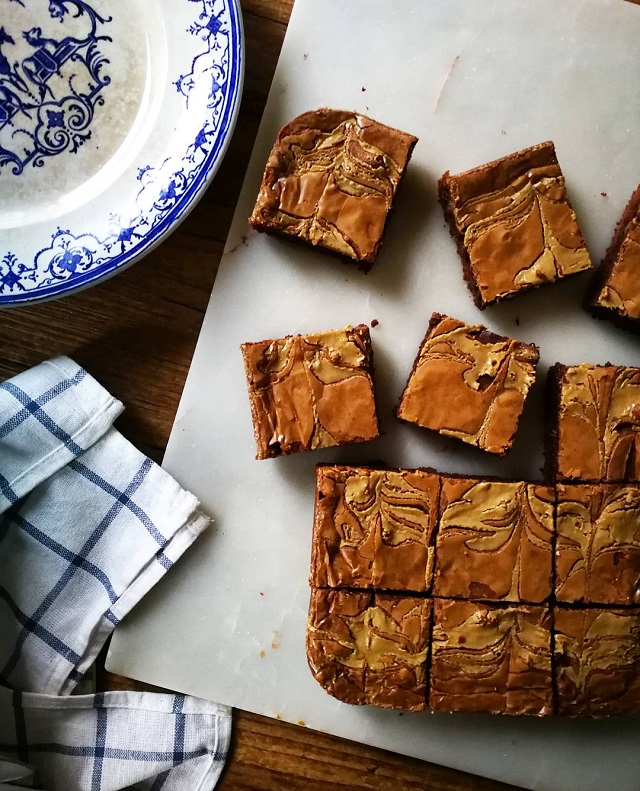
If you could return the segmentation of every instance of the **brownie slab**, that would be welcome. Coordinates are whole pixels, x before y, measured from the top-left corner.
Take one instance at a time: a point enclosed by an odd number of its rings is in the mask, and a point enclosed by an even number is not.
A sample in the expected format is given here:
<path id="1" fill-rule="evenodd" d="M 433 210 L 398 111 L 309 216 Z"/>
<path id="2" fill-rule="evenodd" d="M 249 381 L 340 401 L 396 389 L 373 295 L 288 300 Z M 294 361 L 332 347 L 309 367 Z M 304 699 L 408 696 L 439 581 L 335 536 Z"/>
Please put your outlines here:
<path id="1" fill-rule="evenodd" d="M 249 221 L 255 230 L 291 237 L 358 261 L 363 269 L 370 269 L 380 245 L 387 217 L 417 138 L 357 113 L 323 108 L 302 114 L 282 128 L 270 153 L 257 200 Z"/>
<path id="2" fill-rule="evenodd" d="M 640 604 L 640 487 L 635 485 L 617 484 L 557 485 L 556 550 L 556 578 L 555 587 L 556 599 L 561 602 L 623 605 Z"/>
<path id="3" fill-rule="evenodd" d="M 551 368 L 548 379 L 550 399 L 551 426 L 547 441 L 546 460 L 549 475 L 559 481 L 596 481 L 619 482 L 640 480 L 640 368 L 613 366 L 596 366 L 585 364 L 570 366 L 557 364 Z"/>
<path id="4" fill-rule="evenodd" d="M 526 290 L 591 268 L 591 261 L 569 200 L 553 143 L 545 142 L 457 175 L 446 172 L 439 182 L 440 200 L 463 262 L 464 274 L 477 306 L 481 308 Z"/>
<path id="5" fill-rule="evenodd" d="M 589 305 L 593 313 L 599 317 L 606 318 L 626 328 L 638 331 L 640 327 L 640 186 L 638 186 L 628 203 L 617 226 L 613 239 L 594 281 Z"/>
<path id="6" fill-rule="evenodd" d="M 503 456 L 511 447 L 527 394 L 535 378 L 535 368 L 540 354 L 535 346 L 492 333 L 481 325 L 467 325 L 456 319 L 434 312 L 397 410 L 397 415 L 401 419 L 458 439 L 487 451 Z"/>
<path id="7" fill-rule="evenodd" d="M 554 522 L 554 490 L 550 487 L 528 483 L 443 477 L 441 486 L 440 519 L 436 545 L 437 564 L 434 582 L 434 596 L 501 602 L 543 602 L 550 597 L 552 590 L 552 549 Z"/>
<path id="8" fill-rule="evenodd" d="M 553 711 L 550 615 L 547 607 L 513 606 L 497 606 L 471 602 L 434 599 L 429 707 L 437 711 L 482 712 L 508 714 L 551 715 Z"/>
<path id="9" fill-rule="evenodd" d="M 379 436 L 372 379 L 373 361 L 369 330 L 365 324 L 321 333 L 243 344 L 241 348 L 245 365 L 258 460 L 304 451 L 369 440 Z"/>
<path id="10" fill-rule="evenodd" d="M 414 711 L 424 711 L 426 702 L 427 649 L 431 607 L 430 600 L 409 597 L 335 590 L 312 589 L 307 632 L 307 658 L 312 674 L 329 694 L 347 703 L 372 705 Z"/>
<path id="11" fill-rule="evenodd" d="M 316 492 L 310 580 L 312 587 L 370 588 L 422 592 L 428 591 L 431 586 L 434 554 L 433 541 L 438 512 L 439 474 L 425 470 L 376 470 L 371 468 L 321 465 L 316 468 Z"/>
<path id="12" fill-rule="evenodd" d="M 554 613 L 554 660 L 559 714 L 573 716 L 600 716 L 638 712 L 640 708 L 640 611 L 627 609 L 565 609 L 557 606 Z"/>

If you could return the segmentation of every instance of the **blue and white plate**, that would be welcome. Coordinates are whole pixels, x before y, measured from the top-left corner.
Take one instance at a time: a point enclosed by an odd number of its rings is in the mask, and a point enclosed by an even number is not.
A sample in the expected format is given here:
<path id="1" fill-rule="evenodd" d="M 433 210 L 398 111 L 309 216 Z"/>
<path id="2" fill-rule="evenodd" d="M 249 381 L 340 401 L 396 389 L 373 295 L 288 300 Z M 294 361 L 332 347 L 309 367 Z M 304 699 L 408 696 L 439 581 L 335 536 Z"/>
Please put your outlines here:
<path id="1" fill-rule="evenodd" d="M 201 194 L 221 162 L 236 118 L 243 74 L 242 26 L 237 0 L 1 0 L 0 21 L 0 307 L 58 297 L 93 284 L 141 258 L 182 220 Z"/>

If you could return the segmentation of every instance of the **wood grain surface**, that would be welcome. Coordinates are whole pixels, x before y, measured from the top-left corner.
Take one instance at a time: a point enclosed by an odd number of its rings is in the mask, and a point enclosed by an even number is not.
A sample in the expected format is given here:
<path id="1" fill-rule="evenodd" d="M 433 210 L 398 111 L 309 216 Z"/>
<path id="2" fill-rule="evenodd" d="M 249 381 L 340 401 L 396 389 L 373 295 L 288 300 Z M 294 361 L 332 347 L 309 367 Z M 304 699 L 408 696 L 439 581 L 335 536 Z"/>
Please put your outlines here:
<path id="1" fill-rule="evenodd" d="M 242 0 L 246 46 L 246 69 L 244 93 L 237 126 L 223 165 L 202 200 L 175 233 L 138 264 L 114 278 L 83 293 L 57 301 L 0 312 L 0 381 L 57 354 L 69 355 L 85 367 L 127 406 L 117 425 L 124 434 L 150 456 L 160 462 L 167 443 L 225 241 L 294 0 Z M 218 787 L 223 791 L 318 791 L 326 789 L 401 791 L 498 791 L 509 786 L 392 754 L 260 716 L 235 711 L 232 753 Z M 103 689 L 148 687 L 101 671 L 98 682 Z"/>

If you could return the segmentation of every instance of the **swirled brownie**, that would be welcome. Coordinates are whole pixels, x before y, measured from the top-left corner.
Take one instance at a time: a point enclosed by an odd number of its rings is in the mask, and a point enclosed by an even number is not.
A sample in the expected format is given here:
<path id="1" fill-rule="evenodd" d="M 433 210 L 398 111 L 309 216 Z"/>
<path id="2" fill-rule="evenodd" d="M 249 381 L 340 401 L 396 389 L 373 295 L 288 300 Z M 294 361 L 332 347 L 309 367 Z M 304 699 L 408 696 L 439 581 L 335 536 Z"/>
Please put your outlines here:
<path id="1" fill-rule="evenodd" d="M 594 281 L 589 301 L 590 308 L 596 316 L 609 319 L 623 327 L 636 331 L 640 330 L 640 186 L 638 186 L 628 203 L 617 226 L 613 239 Z"/>
<path id="2" fill-rule="evenodd" d="M 379 470 L 361 467 L 319 465 L 316 469 L 316 493 L 310 582 L 313 587 L 373 588 L 381 590 L 395 590 L 425 592 L 431 588 L 433 567 L 435 527 L 437 522 L 440 475 L 430 470 Z"/>
<path id="3" fill-rule="evenodd" d="M 462 260 L 464 276 L 479 309 L 520 292 L 591 268 L 591 261 L 567 193 L 553 143 L 545 142 L 457 175 L 446 172 L 439 181 L 439 197 Z"/>
<path id="4" fill-rule="evenodd" d="M 312 674 L 329 693 L 340 700 L 354 704 L 372 704 L 377 706 L 423 712 L 426 705 L 426 670 L 431 602 L 423 598 L 334 590 L 313 589 L 311 598 L 307 636 L 307 657 Z"/>
<path id="5" fill-rule="evenodd" d="M 290 237 L 314 246 L 318 246 L 359 262 L 362 269 L 370 270 L 380 246 L 386 221 L 417 138 L 357 113 L 323 108 L 300 115 L 282 128 L 268 158 L 257 200 L 249 221 L 257 231 Z"/>
<path id="6" fill-rule="evenodd" d="M 434 596 L 498 602 L 523 602 L 538 603 L 548 600 L 552 591 L 552 549 L 554 525 L 554 489 L 539 484 L 442 476 L 440 512 L 436 546 L 437 565 L 434 587 Z"/>
<path id="7" fill-rule="evenodd" d="M 551 620 L 549 607 L 501 606 L 472 602 L 434 599 L 431 653 L 429 706 L 432 710 L 455 712 L 482 712 L 508 714 L 551 715 L 553 711 L 551 650 Z"/>
<path id="8" fill-rule="evenodd" d="M 557 606 L 554 613 L 554 660 L 559 714 L 573 716 L 600 716 L 640 712 L 640 609 L 606 608 L 571 609 Z"/>
<path id="9" fill-rule="evenodd" d="M 310 607 L 307 634 L 307 656 L 313 675 L 328 693 L 345 702 L 407 709 L 543 716 L 552 715 L 595 716 L 640 712 L 640 487 L 632 484 L 541 484 L 441 475 L 431 470 L 395 470 L 323 465 L 317 468 Z M 433 500 L 440 488 L 439 506 L 434 521 Z"/>
<path id="10" fill-rule="evenodd" d="M 548 476 L 559 481 L 640 481 L 640 368 L 617 366 L 597 366 L 586 364 L 571 366 L 557 364 L 549 371 L 548 382 L 550 426 L 547 434 L 546 463 Z"/>
<path id="11" fill-rule="evenodd" d="M 480 325 L 467 325 L 456 319 L 434 312 L 399 405 L 396 415 L 401 419 L 458 439 L 492 453 L 504 456 L 511 447 L 528 392 L 535 379 L 535 367 L 540 356 L 536 346 L 495 334 Z"/>
<path id="12" fill-rule="evenodd" d="M 556 573 L 555 590 L 556 600 L 561 602 L 614 605 L 640 605 L 640 487 L 632 484 L 557 485 L 557 510 Z"/>
<path id="13" fill-rule="evenodd" d="M 258 459 L 265 459 L 298 452 L 369 440 L 379 436 L 373 385 L 373 357 L 368 326 L 363 325 L 315 334 L 290 336 L 281 339 L 242 344 L 241 349 L 244 358 Z"/>

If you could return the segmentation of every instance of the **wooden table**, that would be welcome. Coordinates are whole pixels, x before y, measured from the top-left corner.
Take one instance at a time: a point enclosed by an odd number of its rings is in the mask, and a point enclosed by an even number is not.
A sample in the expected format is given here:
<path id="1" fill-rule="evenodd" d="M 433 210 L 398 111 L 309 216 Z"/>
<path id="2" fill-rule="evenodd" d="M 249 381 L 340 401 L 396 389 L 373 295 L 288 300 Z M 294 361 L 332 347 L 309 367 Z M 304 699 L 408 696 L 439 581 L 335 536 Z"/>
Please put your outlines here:
<path id="1" fill-rule="evenodd" d="M 242 0 L 246 46 L 246 70 L 244 94 L 237 126 L 226 159 L 209 190 L 179 229 L 140 263 L 115 278 L 81 294 L 50 303 L 0 312 L 0 381 L 54 355 L 70 355 L 127 405 L 117 427 L 137 446 L 157 461 L 162 459 L 211 290 L 294 0 Z M 382 791 L 497 791 L 511 787 L 311 731 L 305 728 L 238 711 L 235 715 L 232 753 L 219 787 L 223 791 L 313 791 L 321 789 L 378 789 Z M 135 683 L 102 672 L 98 680 L 103 688 L 141 687 Z"/>

